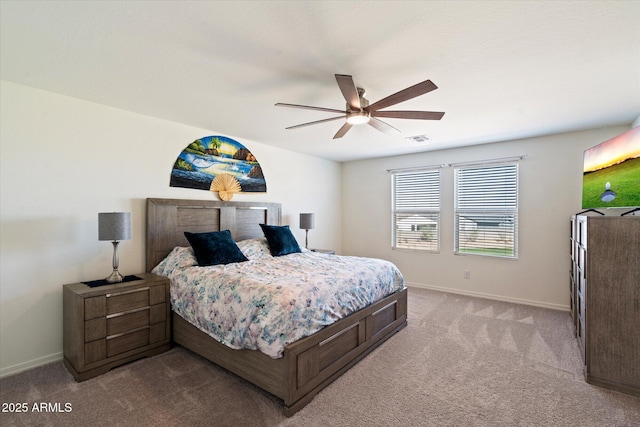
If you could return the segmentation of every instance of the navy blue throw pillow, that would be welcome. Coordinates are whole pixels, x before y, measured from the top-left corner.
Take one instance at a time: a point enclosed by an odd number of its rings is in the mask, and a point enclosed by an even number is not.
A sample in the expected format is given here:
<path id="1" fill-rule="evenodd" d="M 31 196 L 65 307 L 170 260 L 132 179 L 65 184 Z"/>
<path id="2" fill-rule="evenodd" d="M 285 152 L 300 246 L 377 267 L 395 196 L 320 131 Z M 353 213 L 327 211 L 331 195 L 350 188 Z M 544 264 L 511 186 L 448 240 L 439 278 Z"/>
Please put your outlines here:
<path id="1" fill-rule="evenodd" d="M 224 231 L 204 233 L 197 233 L 183 232 L 193 249 L 199 266 L 207 266 L 249 261 L 240 250 L 232 238 L 229 229 Z"/>
<path id="2" fill-rule="evenodd" d="M 292 253 L 300 253 L 301 250 L 288 225 L 284 226 L 276 226 L 261 224 L 260 225 L 269 245 L 270 251 L 272 256 L 280 256 Z"/>

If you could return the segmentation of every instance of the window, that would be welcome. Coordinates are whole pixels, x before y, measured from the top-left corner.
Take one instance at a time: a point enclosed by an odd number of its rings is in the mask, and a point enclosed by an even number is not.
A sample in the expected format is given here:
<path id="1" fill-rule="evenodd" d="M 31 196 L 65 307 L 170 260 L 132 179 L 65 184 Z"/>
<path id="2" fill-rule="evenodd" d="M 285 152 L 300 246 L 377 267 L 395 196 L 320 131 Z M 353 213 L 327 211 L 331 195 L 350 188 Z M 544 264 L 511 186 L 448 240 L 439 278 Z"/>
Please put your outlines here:
<path id="1" fill-rule="evenodd" d="M 440 169 L 427 169 L 408 172 L 392 172 L 392 248 L 397 249 L 411 249 L 438 252 L 440 236 Z"/>
<path id="2" fill-rule="evenodd" d="M 518 206 L 518 162 L 510 162 L 475 166 L 460 166 L 455 168 L 455 233 L 454 253 L 459 254 L 469 254 L 513 258 L 517 258 L 518 219 L 517 214 Z"/>

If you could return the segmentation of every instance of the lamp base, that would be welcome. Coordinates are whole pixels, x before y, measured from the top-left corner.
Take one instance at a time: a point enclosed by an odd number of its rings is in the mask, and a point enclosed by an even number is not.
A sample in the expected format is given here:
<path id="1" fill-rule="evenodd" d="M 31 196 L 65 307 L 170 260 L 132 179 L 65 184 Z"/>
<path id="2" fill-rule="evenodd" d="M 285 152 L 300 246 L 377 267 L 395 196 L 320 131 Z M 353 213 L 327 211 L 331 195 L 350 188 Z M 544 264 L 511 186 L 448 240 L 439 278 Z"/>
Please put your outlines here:
<path id="1" fill-rule="evenodd" d="M 105 279 L 107 282 L 112 283 L 117 283 L 122 282 L 124 278 L 123 277 L 116 269 L 114 269 L 110 276 Z"/>
<path id="2" fill-rule="evenodd" d="M 118 251 L 118 247 L 119 241 L 113 241 L 113 250 L 114 248 L 113 254 L 112 265 L 113 271 L 110 276 L 105 279 L 108 283 L 118 283 L 123 281 L 123 277 L 118 271 L 119 262 Z"/>

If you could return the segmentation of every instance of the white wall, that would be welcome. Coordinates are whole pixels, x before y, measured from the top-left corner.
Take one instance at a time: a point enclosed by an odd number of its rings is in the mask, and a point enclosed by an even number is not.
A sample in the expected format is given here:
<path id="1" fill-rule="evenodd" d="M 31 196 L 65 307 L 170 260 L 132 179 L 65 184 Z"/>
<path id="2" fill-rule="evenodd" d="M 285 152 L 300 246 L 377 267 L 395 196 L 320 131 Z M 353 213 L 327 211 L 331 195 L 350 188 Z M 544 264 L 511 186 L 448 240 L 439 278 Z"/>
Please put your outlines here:
<path id="1" fill-rule="evenodd" d="M 119 244 L 120 270 L 124 275 L 144 272 L 145 198 L 152 197 L 216 200 L 217 196 L 206 191 L 169 187 L 170 172 L 176 158 L 183 148 L 199 137 L 218 134 L 225 135 L 223 130 L 214 131 L 194 128 L 2 81 L 0 115 L 0 207 L 1 211 L 0 288 L 0 377 L 37 365 L 62 358 L 62 284 L 104 278 L 111 272 L 112 244 L 97 240 L 97 213 L 107 211 L 132 211 L 133 239 Z M 237 139 L 255 154 L 263 169 L 267 184 L 267 194 L 237 194 L 233 201 L 267 201 L 283 203 L 283 224 L 290 224 L 299 242 L 304 243 L 304 231 L 298 230 L 298 213 L 316 212 L 316 229 L 310 232 L 310 239 L 315 247 L 341 249 L 341 167 L 337 163 L 278 149 L 257 142 Z"/>
<path id="2" fill-rule="evenodd" d="M 237 139 L 254 153 L 265 171 L 268 194 L 238 194 L 233 200 L 283 202 L 283 223 L 290 224 L 300 243 L 304 241 L 304 231 L 297 230 L 299 212 L 316 212 L 316 229 L 309 232 L 313 247 L 334 248 L 340 253 L 385 258 L 397 263 L 410 284 L 559 308 L 568 306 L 568 216 L 581 210 L 581 174 L 583 150 L 627 130 L 628 126 L 596 130 L 419 154 L 340 164 L 278 149 L 257 142 Z M 214 195 L 204 191 L 169 187 L 170 169 L 183 147 L 199 137 L 226 133 L 189 127 L 3 81 L 0 88 L 0 377 L 62 357 L 62 284 L 101 278 L 110 273 L 112 245 L 97 240 L 97 213 L 105 211 L 132 211 L 133 239 L 120 244 L 120 271 L 126 275 L 144 271 L 145 199 L 149 197 L 216 199 Z M 520 167 L 520 258 L 515 260 L 453 255 L 453 169 L 443 169 L 441 254 L 390 250 L 390 178 L 385 169 L 496 158 L 527 154 Z M 471 280 L 462 279 L 465 268 L 471 271 Z"/>
<path id="3" fill-rule="evenodd" d="M 581 211 L 581 194 L 583 150 L 630 129 L 625 126 L 579 132 L 410 155 L 353 162 L 343 164 L 343 252 L 347 254 L 385 258 L 395 263 L 401 270 L 408 284 L 568 310 L 569 286 L 569 216 Z M 517 156 L 528 155 L 519 165 L 519 258 L 515 260 L 476 256 L 453 255 L 453 167 L 442 168 L 441 249 L 439 254 L 391 249 L 391 179 L 387 169 L 461 162 Z M 464 270 L 470 270 L 470 279 L 464 279 Z M 608 214 L 619 214 L 621 210 L 609 210 Z"/>

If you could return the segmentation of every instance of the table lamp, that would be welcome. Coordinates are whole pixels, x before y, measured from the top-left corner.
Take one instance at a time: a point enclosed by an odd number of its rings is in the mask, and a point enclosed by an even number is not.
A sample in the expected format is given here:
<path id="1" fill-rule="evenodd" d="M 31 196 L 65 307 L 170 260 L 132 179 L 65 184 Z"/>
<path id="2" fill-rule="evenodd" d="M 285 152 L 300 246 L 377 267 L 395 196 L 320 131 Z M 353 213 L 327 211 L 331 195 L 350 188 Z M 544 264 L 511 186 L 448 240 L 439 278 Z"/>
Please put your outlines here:
<path id="1" fill-rule="evenodd" d="M 309 249 L 308 248 L 308 232 L 310 229 L 314 229 L 314 225 L 315 215 L 314 213 L 300 213 L 300 223 L 299 228 L 306 230 L 305 241 L 305 248 Z"/>
<path id="2" fill-rule="evenodd" d="M 99 213 L 98 219 L 99 225 L 99 241 L 112 241 L 114 250 L 113 255 L 113 271 L 110 276 L 105 279 L 109 283 L 123 282 L 123 277 L 118 271 L 119 260 L 118 255 L 118 245 L 120 240 L 127 240 L 131 239 L 131 214 L 128 212 L 113 212 L 111 213 Z"/>

